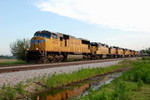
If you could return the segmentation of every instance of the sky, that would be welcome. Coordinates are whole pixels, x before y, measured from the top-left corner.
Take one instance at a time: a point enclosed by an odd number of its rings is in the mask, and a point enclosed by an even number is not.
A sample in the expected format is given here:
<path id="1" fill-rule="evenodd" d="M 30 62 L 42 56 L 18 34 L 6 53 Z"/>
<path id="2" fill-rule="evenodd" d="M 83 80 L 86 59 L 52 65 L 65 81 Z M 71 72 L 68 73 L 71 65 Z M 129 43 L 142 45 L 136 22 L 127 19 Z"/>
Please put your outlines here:
<path id="1" fill-rule="evenodd" d="M 0 55 L 11 55 L 10 48 L 10 44 L 14 42 L 18 39 L 26 38 L 27 39 L 31 39 L 36 31 L 42 30 L 46 30 L 54 32 L 59 32 L 67 34 L 74 36 L 78 38 L 84 38 L 94 42 L 99 42 L 107 44 L 111 46 L 117 46 L 121 47 L 135 50 L 139 50 L 144 49 L 150 47 L 150 15 L 149 11 L 150 7 L 150 0 L 1 0 L 0 3 Z"/>

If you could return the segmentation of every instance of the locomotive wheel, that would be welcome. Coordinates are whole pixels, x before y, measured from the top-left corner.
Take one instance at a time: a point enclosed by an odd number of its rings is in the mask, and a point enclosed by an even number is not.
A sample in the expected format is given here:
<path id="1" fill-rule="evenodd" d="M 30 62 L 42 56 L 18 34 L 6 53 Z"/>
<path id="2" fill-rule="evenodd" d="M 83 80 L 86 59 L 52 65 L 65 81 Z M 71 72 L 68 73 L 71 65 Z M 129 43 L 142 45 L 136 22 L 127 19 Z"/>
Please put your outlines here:
<path id="1" fill-rule="evenodd" d="M 54 62 L 58 62 L 59 60 L 59 55 L 56 55 L 54 56 L 55 60 Z"/>
<path id="2" fill-rule="evenodd" d="M 59 56 L 56 54 L 54 54 L 53 57 L 52 62 L 51 60 L 52 63 L 60 61 L 59 60 Z"/>
<path id="3" fill-rule="evenodd" d="M 96 56 L 95 59 L 98 60 L 99 58 L 99 56 Z"/>
<path id="4" fill-rule="evenodd" d="M 101 56 L 98 56 L 98 59 L 101 59 Z"/>
<path id="5" fill-rule="evenodd" d="M 98 59 L 98 56 L 94 56 L 96 55 L 92 56 L 92 60 L 94 60 Z"/>
<path id="6" fill-rule="evenodd" d="M 49 60 L 51 63 L 54 63 L 55 59 L 54 61 L 54 58 Z"/>
<path id="7" fill-rule="evenodd" d="M 52 63 L 56 62 L 56 59 L 54 55 L 53 58 L 49 61 Z"/>
<path id="8" fill-rule="evenodd" d="M 44 63 L 48 63 L 48 59 L 44 57 L 42 62 Z"/>
<path id="9" fill-rule="evenodd" d="M 94 60 L 94 57 L 92 55 L 91 60 Z"/>
<path id="10" fill-rule="evenodd" d="M 88 55 L 84 55 L 83 58 L 83 60 L 88 60 Z"/>
<path id="11" fill-rule="evenodd" d="M 58 62 L 62 62 L 64 58 L 64 56 L 63 55 L 59 55 L 59 57 Z"/>
<path id="12" fill-rule="evenodd" d="M 91 55 L 88 55 L 88 60 L 91 60 Z"/>
<path id="13" fill-rule="evenodd" d="M 42 57 L 36 62 L 39 63 L 48 63 L 48 59 L 46 57 Z"/>
<path id="14" fill-rule="evenodd" d="M 49 62 L 53 63 L 54 61 L 55 63 L 55 56 L 53 55 L 48 55 L 48 58 Z"/>
<path id="15" fill-rule="evenodd" d="M 40 64 L 41 63 L 43 62 L 41 57 L 39 60 L 35 61 L 35 62 Z"/>
<path id="16" fill-rule="evenodd" d="M 52 54 L 54 55 L 49 55 L 48 58 L 51 63 L 57 62 L 61 62 L 64 58 L 64 56 L 62 55 Z"/>

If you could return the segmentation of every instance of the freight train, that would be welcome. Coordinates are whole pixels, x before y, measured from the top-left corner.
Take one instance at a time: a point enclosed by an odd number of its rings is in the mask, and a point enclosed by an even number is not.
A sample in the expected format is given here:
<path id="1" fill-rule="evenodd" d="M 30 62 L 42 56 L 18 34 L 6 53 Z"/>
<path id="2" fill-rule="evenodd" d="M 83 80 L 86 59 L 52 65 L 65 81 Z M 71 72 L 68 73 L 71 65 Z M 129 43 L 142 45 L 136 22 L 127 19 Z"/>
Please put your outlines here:
<path id="1" fill-rule="evenodd" d="M 122 48 L 114 46 L 109 46 L 106 44 L 101 43 L 97 42 L 90 42 L 89 40 L 80 38 L 77 38 L 73 36 L 61 33 L 57 33 L 44 30 L 42 31 L 37 31 L 34 35 L 34 36 L 31 40 L 31 42 L 29 50 L 27 52 L 27 61 L 30 62 L 40 63 L 55 62 L 59 62 L 63 61 L 67 59 L 72 59 L 76 60 L 80 59 L 85 60 L 100 59 L 105 57 L 106 58 L 111 58 L 126 57 L 130 57 L 139 56 L 140 54 L 140 52 L 134 50 Z"/>

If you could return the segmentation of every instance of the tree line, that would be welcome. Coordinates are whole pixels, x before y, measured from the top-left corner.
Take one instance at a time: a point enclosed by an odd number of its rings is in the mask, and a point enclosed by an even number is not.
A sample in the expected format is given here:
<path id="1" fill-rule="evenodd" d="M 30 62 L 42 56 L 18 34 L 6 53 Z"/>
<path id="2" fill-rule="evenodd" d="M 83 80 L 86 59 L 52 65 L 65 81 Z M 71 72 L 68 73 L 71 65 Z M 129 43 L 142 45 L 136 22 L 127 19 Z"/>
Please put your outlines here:
<path id="1" fill-rule="evenodd" d="M 141 52 L 143 55 L 150 56 L 150 47 L 142 50 L 141 51 Z"/>

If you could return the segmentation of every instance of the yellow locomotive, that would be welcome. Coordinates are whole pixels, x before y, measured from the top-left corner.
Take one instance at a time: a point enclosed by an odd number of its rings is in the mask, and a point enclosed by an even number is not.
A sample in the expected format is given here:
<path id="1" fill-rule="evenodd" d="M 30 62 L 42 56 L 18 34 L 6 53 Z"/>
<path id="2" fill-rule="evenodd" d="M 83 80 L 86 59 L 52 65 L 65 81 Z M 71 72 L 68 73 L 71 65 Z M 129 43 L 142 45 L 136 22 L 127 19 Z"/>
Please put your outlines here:
<path id="1" fill-rule="evenodd" d="M 90 49 L 90 41 L 83 39 L 76 38 L 72 36 L 60 33 L 56 33 L 47 31 L 43 30 L 45 31 L 37 31 L 34 35 L 34 36 L 31 40 L 30 49 L 28 50 L 27 57 L 27 61 L 44 62 L 42 63 L 51 62 L 61 62 L 61 61 L 69 58 L 72 59 L 90 59 L 90 57 L 89 55 L 91 54 Z"/>
<path id="2" fill-rule="evenodd" d="M 139 55 L 139 52 L 137 51 L 125 49 L 117 47 L 109 47 L 108 45 L 97 42 L 90 42 L 89 40 L 80 38 L 76 38 L 73 36 L 61 33 L 56 33 L 43 30 L 44 31 L 37 31 L 34 35 L 34 36 L 31 40 L 30 48 L 29 49 L 27 53 L 27 61 L 32 61 L 37 63 L 56 62 L 60 62 L 67 59 L 81 59 L 85 60 L 94 59 L 100 59 L 103 57 L 108 57 L 106 58 L 112 57 L 110 58 L 121 57 L 127 57 L 132 56 Z"/>
<path id="3" fill-rule="evenodd" d="M 108 57 L 109 52 L 109 48 L 108 45 L 97 42 L 91 42 L 90 46 L 91 48 L 91 52 L 92 54 L 91 59 L 101 59 L 103 56 Z"/>

